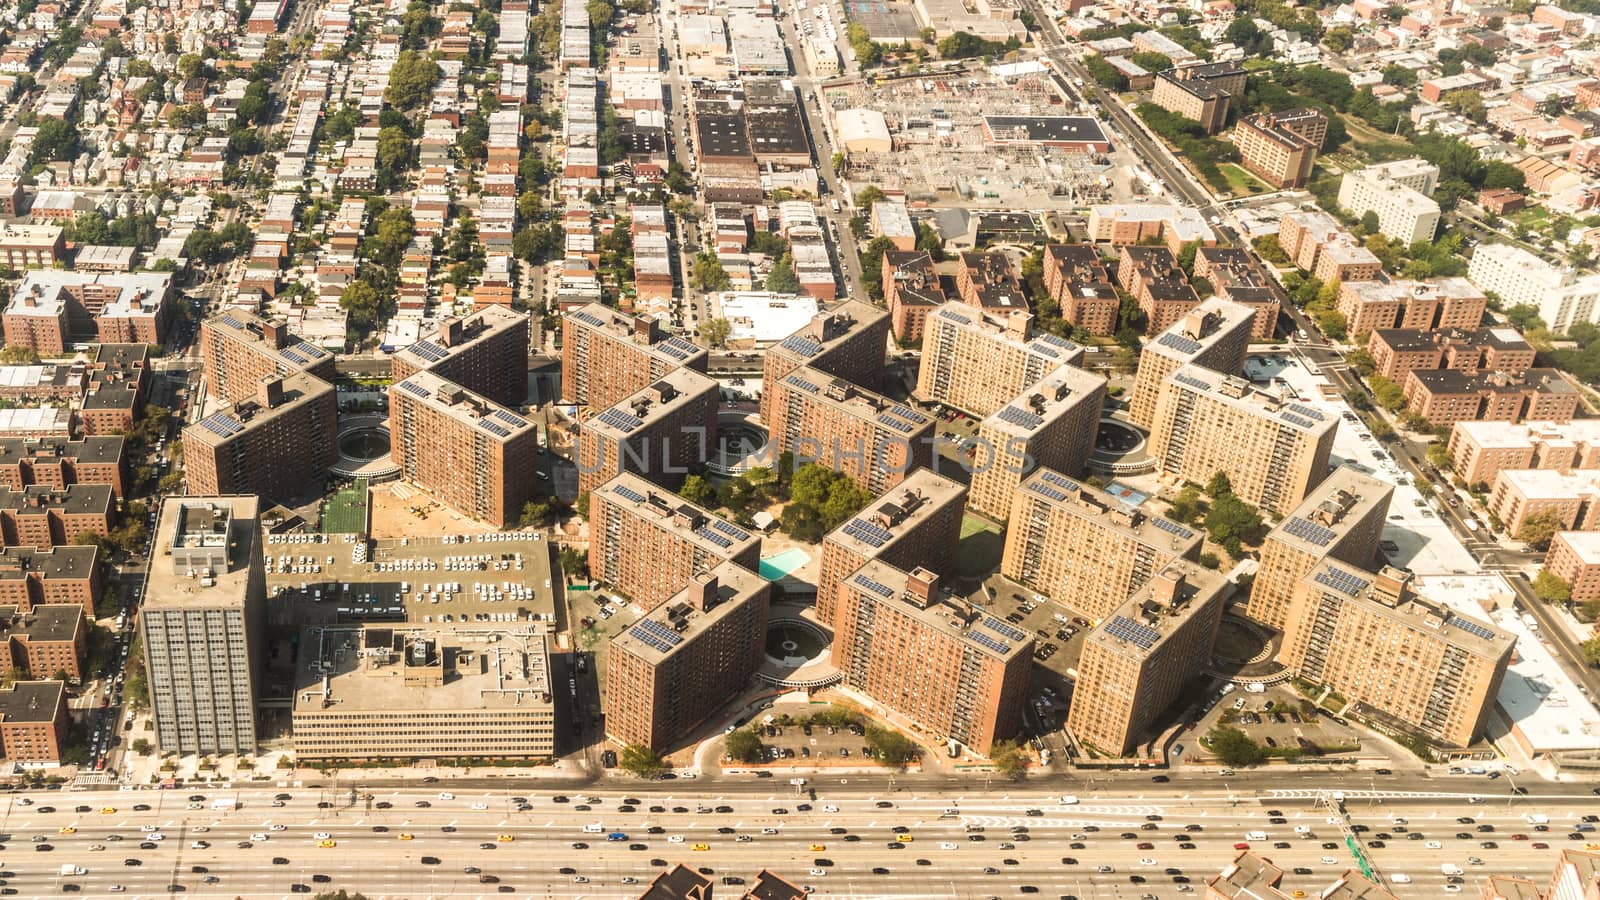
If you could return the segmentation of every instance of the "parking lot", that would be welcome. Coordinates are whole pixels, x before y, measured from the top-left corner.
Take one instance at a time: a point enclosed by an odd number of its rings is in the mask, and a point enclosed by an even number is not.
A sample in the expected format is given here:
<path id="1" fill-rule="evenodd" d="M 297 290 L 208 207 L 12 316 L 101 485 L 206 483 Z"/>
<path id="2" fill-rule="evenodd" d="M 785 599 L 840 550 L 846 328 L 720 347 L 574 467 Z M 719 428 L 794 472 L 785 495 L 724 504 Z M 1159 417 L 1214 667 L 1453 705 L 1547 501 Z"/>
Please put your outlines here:
<path id="1" fill-rule="evenodd" d="M 872 752 L 865 739 L 865 728 L 859 724 L 824 724 L 811 721 L 817 706 L 810 704 L 791 704 L 776 704 L 755 721 L 757 732 L 766 748 L 768 762 L 775 763 L 787 760 L 808 764 L 848 763 L 872 759 Z M 843 713 L 834 707 L 835 714 Z"/>
<path id="2" fill-rule="evenodd" d="M 1220 724 L 1238 728 L 1269 751 L 1300 748 L 1306 757 L 1347 755 L 1353 760 L 1360 756 L 1383 755 L 1382 745 L 1369 741 L 1364 744 L 1359 733 L 1327 712 L 1316 709 L 1288 686 L 1270 686 L 1258 694 L 1229 686 L 1191 730 L 1173 746 L 1174 761 L 1206 756 L 1197 739 Z"/>
<path id="3" fill-rule="evenodd" d="M 483 622 L 549 621 L 554 614 L 550 553 L 541 534 L 517 532 L 492 533 L 364 542 L 351 535 L 295 534 L 267 535 L 265 549 L 270 621 L 277 625 L 383 620 L 451 624 Z"/>

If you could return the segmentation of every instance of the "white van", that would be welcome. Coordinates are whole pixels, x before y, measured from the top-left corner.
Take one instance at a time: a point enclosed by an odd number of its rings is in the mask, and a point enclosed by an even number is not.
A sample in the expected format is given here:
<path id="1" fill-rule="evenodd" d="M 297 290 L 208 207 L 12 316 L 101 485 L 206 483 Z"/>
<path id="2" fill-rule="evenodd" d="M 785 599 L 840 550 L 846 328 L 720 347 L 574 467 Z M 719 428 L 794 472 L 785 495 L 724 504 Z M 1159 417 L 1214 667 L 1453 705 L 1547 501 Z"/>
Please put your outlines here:
<path id="1" fill-rule="evenodd" d="M 1525 815 L 1525 819 L 1529 825 L 1534 825 L 1549 824 L 1549 815 L 1537 813 L 1530 813 Z"/>
<path id="2" fill-rule="evenodd" d="M 588 824 L 583 826 L 583 831 L 586 833 L 601 833 L 605 831 L 604 826 L 597 823 L 595 824 Z"/>
<path id="3" fill-rule="evenodd" d="M 1448 863 L 1441 865 L 1440 870 L 1443 875 L 1450 876 L 1458 876 L 1464 874 L 1464 870 L 1456 864 Z"/>
<path id="4" fill-rule="evenodd" d="M 1268 835 L 1263 831 L 1256 830 L 1258 831 L 1251 831 L 1246 833 L 1246 839 L 1250 841 L 1263 842 L 1268 840 Z"/>
<path id="5" fill-rule="evenodd" d="M 1072 795 L 1065 795 L 1060 798 L 1060 803 L 1064 805 L 1075 805 L 1079 803 L 1079 797 Z"/>
<path id="6" fill-rule="evenodd" d="M 1398 884 L 1409 884 L 1412 880 L 1409 875 L 1402 873 L 1398 873 L 1390 876 L 1390 880 Z"/>

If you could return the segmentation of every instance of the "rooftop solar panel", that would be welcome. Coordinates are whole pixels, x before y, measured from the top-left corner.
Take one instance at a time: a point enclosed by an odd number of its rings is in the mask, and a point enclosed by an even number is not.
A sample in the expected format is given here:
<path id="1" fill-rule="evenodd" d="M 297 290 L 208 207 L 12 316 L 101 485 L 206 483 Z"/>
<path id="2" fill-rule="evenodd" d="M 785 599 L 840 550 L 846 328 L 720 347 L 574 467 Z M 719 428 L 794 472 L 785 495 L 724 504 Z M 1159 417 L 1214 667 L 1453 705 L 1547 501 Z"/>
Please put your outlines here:
<path id="1" fill-rule="evenodd" d="M 725 549 L 732 547 L 732 541 L 728 538 L 706 527 L 702 527 L 695 530 L 695 534 Z"/>
<path id="2" fill-rule="evenodd" d="M 1178 523 L 1161 517 L 1156 517 L 1151 520 L 1156 527 L 1162 530 L 1179 536 L 1183 538 L 1189 538 L 1193 536 L 1194 532 Z"/>
<path id="3" fill-rule="evenodd" d="M 622 485 L 614 485 L 612 491 L 616 494 L 633 503 L 641 503 L 646 502 L 646 497 L 629 487 Z"/>
<path id="4" fill-rule="evenodd" d="M 807 358 L 813 357 L 822 351 L 823 347 L 820 343 L 802 335 L 791 335 L 780 342 L 779 347 L 788 351 Z"/>
<path id="5" fill-rule="evenodd" d="M 845 534 L 856 538 L 875 547 L 882 547 L 893 538 L 892 533 L 875 524 L 856 517 L 846 524 L 843 529 Z"/>
<path id="6" fill-rule="evenodd" d="M 631 414 L 617 408 L 610 408 L 601 413 L 597 418 L 599 422 L 627 434 L 641 426 L 644 422 Z"/>
<path id="7" fill-rule="evenodd" d="M 985 616 L 982 621 L 982 625 L 992 631 L 1016 641 L 1021 642 L 1027 640 L 1027 633 L 994 616 Z"/>
<path id="8" fill-rule="evenodd" d="M 1182 335 L 1168 332 L 1158 336 L 1157 342 L 1162 345 L 1186 355 L 1191 355 L 1199 351 L 1202 347 L 1201 343 Z"/>
<path id="9" fill-rule="evenodd" d="M 425 388 L 415 383 L 408 381 L 404 381 L 398 386 L 403 390 L 420 398 L 426 399 L 431 397 L 431 393 Z"/>
<path id="10" fill-rule="evenodd" d="M 980 630 L 970 630 L 967 634 L 968 638 L 980 645 L 998 654 L 1008 654 L 1011 649 L 1009 645 Z"/>
<path id="11" fill-rule="evenodd" d="M 488 417 L 478 420 L 478 426 L 502 438 L 509 437 L 511 433 L 509 429 Z"/>
<path id="12" fill-rule="evenodd" d="M 1041 471 L 1040 479 L 1057 487 L 1065 491 L 1071 492 L 1079 490 L 1079 486 L 1069 479 L 1051 470 L 1046 469 Z"/>
<path id="13" fill-rule="evenodd" d="M 820 387 L 798 375 L 791 374 L 785 381 L 810 393 L 816 393 L 820 392 Z"/>
<path id="14" fill-rule="evenodd" d="M 1059 502 L 1065 501 L 1068 495 L 1063 491 L 1047 483 L 1029 481 L 1027 486 L 1033 491 L 1054 501 Z"/>
<path id="15" fill-rule="evenodd" d="M 915 429 L 912 424 L 894 416 L 885 413 L 877 416 L 876 421 L 904 434 L 909 434 Z"/>
<path id="16" fill-rule="evenodd" d="M 1452 616 L 1448 623 L 1461 630 L 1486 640 L 1493 640 L 1496 635 L 1494 631 L 1471 620 Z"/>
<path id="17" fill-rule="evenodd" d="M 1045 342 L 1069 351 L 1078 349 L 1078 345 L 1070 341 L 1053 334 L 1048 333 L 1044 333 L 1038 336 L 1038 340 Z"/>
<path id="18" fill-rule="evenodd" d="M 1043 423 L 1043 418 L 1029 411 L 1014 406 L 1008 406 L 1001 409 L 997 415 L 1001 421 L 1024 428 L 1031 429 L 1036 428 Z"/>
<path id="19" fill-rule="evenodd" d="M 893 597 L 893 590 L 887 586 L 876 581 L 865 575 L 857 575 L 854 579 L 858 585 L 871 591 L 886 599 Z"/>
<path id="20" fill-rule="evenodd" d="M 942 317 L 959 323 L 963 325 L 971 325 L 972 319 L 957 312 L 950 309 L 944 309 L 939 313 Z"/>
<path id="21" fill-rule="evenodd" d="M 1297 516 L 1292 516 L 1283 525 L 1284 531 L 1289 534 L 1315 544 L 1321 547 L 1327 547 L 1337 536 L 1336 532 L 1322 525 Z"/>
<path id="22" fill-rule="evenodd" d="M 1289 412 L 1284 412 L 1280 415 L 1284 421 L 1302 428 L 1310 429 L 1316 427 L 1316 423 L 1313 421 Z"/>
<path id="23" fill-rule="evenodd" d="M 1326 417 L 1323 413 L 1315 409 L 1299 403 L 1292 403 L 1287 405 L 1288 409 L 1308 418 L 1318 421 L 1324 421 Z"/>
<path id="24" fill-rule="evenodd" d="M 243 424 L 224 413 L 215 413 L 200 422 L 202 427 L 222 437 L 230 437 L 243 431 Z"/>
<path id="25" fill-rule="evenodd" d="M 493 417 L 515 428 L 521 428 L 527 425 L 527 421 L 505 410 L 497 410 L 493 412 Z"/>
<path id="26" fill-rule="evenodd" d="M 1160 633 L 1149 627 L 1124 616 L 1119 615 L 1114 617 L 1106 623 L 1105 629 L 1107 633 L 1116 638 L 1129 641 L 1137 645 L 1142 649 L 1149 650 L 1160 638 Z"/>
<path id="27" fill-rule="evenodd" d="M 711 527 L 739 541 L 747 540 L 751 537 L 750 533 L 728 522 L 719 519 L 712 521 Z"/>
<path id="28" fill-rule="evenodd" d="M 606 323 L 598 317 L 590 313 L 583 311 L 576 311 L 571 314 L 574 319 L 589 325 L 596 327 L 604 327 Z"/>
<path id="29" fill-rule="evenodd" d="M 1352 597 L 1356 596 L 1370 585 L 1370 581 L 1339 569 L 1327 568 L 1313 576 L 1314 580 L 1319 583 Z"/>
<path id="30" fill-rule="evenodd" d="M 1173 375 L 1173 379 L 1184 385 L 1203 391 L 1208 391 L 1212 388 L 1210 384 L 1197 378 L 1182 374 Z"/>

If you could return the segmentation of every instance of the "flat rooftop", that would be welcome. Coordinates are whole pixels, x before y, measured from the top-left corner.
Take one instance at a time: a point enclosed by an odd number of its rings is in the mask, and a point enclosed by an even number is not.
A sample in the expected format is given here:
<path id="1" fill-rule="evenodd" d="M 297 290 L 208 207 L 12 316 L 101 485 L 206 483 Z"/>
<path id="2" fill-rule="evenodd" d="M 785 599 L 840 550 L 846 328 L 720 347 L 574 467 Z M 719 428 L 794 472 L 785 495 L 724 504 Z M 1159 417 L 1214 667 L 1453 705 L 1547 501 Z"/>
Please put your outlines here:
<path id="1" fill-rule="evenodd" d="M 274 420 L 335 393 L 335 386 L 301 370 L 282 378 L 281 402 L 267 407 L 254 398 L 224 405 L 208 416 L 184 429 L 184 434 L 210 446 L 219 446 L 251 430 L 259 429 Z"/>
<path id="2" fill-rule="evenodd" d="M 73 417 L 72 411 L 66 407 L 42 406 L 4 409 L 0 409 L 0 432 L 13 433 L 42 432 L 65 432 L 69 430 Z"/>
<path id="3" fill-rule="evenodd" d="M 1272 529 L 1269 538 L 1316 556 L 1327 554 L 1346 535 L 1353 524 L 1368 515 L 1376 508 L 1387 509 L 1394 492 L 1392 485 L 1368 476 L 1349 466 L 1339 466 L 1313 488 L 1296 508 Z"/>
<path id="4" fill-rule="evenodd" d="M 1174 561 L 1157 573 L 1087 635 L 1086 640 L 1121 653 L 1143 657 L 1156 653 L 1164 643 L 1214 598 L 1225 599 L 1233 587 L 1224 574 L 1186 561 Z M 1173 589 L 1170 600 L 1162 594 L 1165 589 Z"/>
<path id="5" fill-rule="evenodd" d="M 761 542 L 759 536 L 713 514 L 631 472 L 625 472 L 593 490 L 608 503 L 632 511 L 640 517 L 652 521 L 705 551 L 721 557 L 732 557 L 743 553 L 746 547 Z"/>
<path id="6" fill-rule="evenodd" d="M 986 127 L 996 140 L 1044 143 L 1109 143 L 1108 139 L 1099 121 L 1090 116 L 1027 116 L 993 115 L 984 117 Z"/>
<path id="7" fill-rule="evenodd" d="M 505 442 L 537 430 L 536 425 L 483 396 L 468 390 L 429 371 L 420 371 L 393 386 L 390 394 L 403 394 L 477 432 L 481 432 L 500 442 Z"/>
<path id="8" fill-rule="evenodd" d="M 42 484 L 30 485 L 20 491 L 0 487 L 0 509 L 11 510 L 18 516 L 40 514 L 48 510 L 68 514 L 83 514 L 108 513 L 112 510 L 112 487 L 108 484 L 87 484 L 79 483 L 60 488 Z"/>
<path id="9" fill-rule="evenodd" d="M 697 357 L 708 355 L 709 351 L 675 335 L 664 335 L 655 330 L 656 341 L 650 342 L 648 325 L 645 334 L 640 334 L 636 318 L 599 303 L 591 303 L 566 313 L 568 318 L 598 331 L 614 340 L 631 344 L 673 366 L 686 365 Z"/>
<path id="10" fill-rule="evenodd" d="M 691 369 L 680 367 L 669 372 L 645 388 L 631 395 L 612 407 L 588 418 L 583 423 L 584 429 L 616 441 L 625 440 L 636 431 L 654 422 L 664 420 L 689 404 L 707 395 L 720 396 L 718 382 Z"/>
<path id="11" fill-rule="evenodd" d="M 783 377 L 783 383 L 788 390 L 796 390 L 811 397 L 823 405 L 857 418 L 883 426 L 908 439 L 918 431 L 933 426 L 934 419 L 923 412 L 808 366 L 801 366 Z"/>
<path id="12" fill-rule="evenodd" d="M 382 626 L 314 627 L 302 631 L 295 685 L 294 713 L 406 710 L 413 713 L 487 709 L 554 709 L 548 647 L 542 625 L 479 627 L 461 630 Z"/>
<path id="13" fill-rule="evenodd" d="M 698 588 L 697 583 L 691 585 L 651 611 L 612 639 L 609 652 L 623 651 L 644 660 L 658 662 L 692 648 L 689 642 L 715 625 L 753 596 L 769 587 L 769 583 L 759 575 L 731 561 L 717 566 L 708 574 L 716 579 L 715 593 L 706 610 L 697 609 L 692 598 Z"/>
<path id="14" fill-rule="evenodd" d="M 206 321 L 208 325 L 228 329 L 236 338 L 258 346 L 262 352 L 297 369 L 308 368 L 333 358 L 328 352 L 296 336 L 285 333 L 283 347 L 274 347 L 266 338 L 264 330 L 268 323 L 260 317 L 238 309 L 230 309 Z"/>
<path id="15" fill-rule="evenodd" d="M 48 437 L 27 438 L 23 437 L 0 438 L 0 466 L 16 465 L 26 460 L 31 462 L 73 460 L 79 463 L 115 463 L 122 459 L 126 439 L 119 435 L 85 436 L 76 440 Z"/>
<path id="16" fill-rule="evenodd" d="M 448 359 L 468 353 L 476 346 L 507 331 L 528 326 L 528 317 L 499 305 L 489 305 L 466 316 L 441 322 L 433 333 L 396 353 L 394 357 L 418 369 L 429 369 Z"/>
<path id="17" fill-rule="evenodd" d="M 847 300 L 824 311 L 817 312 L 805 325 L 767 350 L 768 352 L 793 361 L 795 365 L 811 365 L 835 348 L 887 318 L 888 312 L 881 308 L 856 300 Z"/>
<path id="18" fill-rule="evenodd" d="M 18 614 L 15 608 L 0 608 L 0 638 L 17 637 L 31 641 L 50 642 L 71 642 L 83 627 L 84 607 L 76 603 L 36 605 L 28 614 Z"/>
<path id="19" fill-rule="evenodd" d="M 1010 329 L 1001 315 L 978 310 L 959 301 L 948 301 L 931 313 L 966 330 L 980 334 L 998 343 L 1022 349 L 1041 358 L 1041 362 L 1047 365 L 1080 365 L 1087 351 L 1076 343 L 1049 333 L 1033 334 L 1030 326 L 1027 338 Z"/>
<path id="20" fill-rule="evenodd" d="M 66 685 L 57 681 L 23 681 L 14 683 L 9 689 L 0 689 L 0 721 L 11 723 L 21 722 L 46 723 L 54 721 L 57 709 L 62 702 Z"/>
<path id="21" fill-rule="evenodd" d="M 251 562 L 261 535 L 258 526 L 259 499 L 252 495 L 217 497 L 169 497 L 162 502 L 156 528 L 154 556 L 148 566 L 145 595 L 146 608 L 242 606 L 249 590 Z M 220 562 L 208 567 L 200 562 L 206 558 Z"/>
<path id="22" fill-rule="evenodd" d="M 1466 615 L 1455 608 L 1421 597 L 1410 584 L 1400 586 L 1398 569 L 1375 573 L 1331 559 L 1325 559 L 1301 581 L 1313 582 L 1316 591 L 1329 591 L 1363 603 L 1367 609 L 1403 623 L 1419 632 L 1432 635 L 1466 651 L 1486 658 L 1497 658 L 1508 651 L 1516 642 L 1515 637 L 1478 618 Z"/>
<path id="23" fill-rule="evenodd" d="M 845 578 L 843 584 L 878 601 L 952 639 L 967 641 L 985 655 L 1003 662 L 1021 654 L 1032 654 L 1033 635 L 993 615 L 986 614 L 961 598 L 944 594 L 936 584 L 933 590 L 934 596 L 925 608 L 908 591 L 912 575 L 875 557 Z"/>
<path id="24" fill-rule="evenodd" d="M 0 580 L 17 579 L 33 576 L 46 580 L 55 579 L 69 580 L 86 579 L 93 575 L 99 551 L 95 545 L 63 545 L 50 548 L 14 547 L 0 549 Z"/>
<path id="25" fill-rule="evenodd" d="M 1552 393 L 1575 394 L 1578 390 L 1570 384 L 1559 370 L 1552 368 L 1530 368 L 1514 376 L 1499 372 L 1480 372 L 1472 375 L 1456 369 L 1424 370 L 1413 370 L 1407 377 L 1413 377 L 1431 393 L 1518 393 L 1530 390 Z"/>
<path id="26" fill-rule="evenodd" d="M 1338 421 L 1329 414 L 1299 402 L 1285 402 L 1275 395 L 1259 390 L 1242 378 L 1221 374 L 1191 363 L 1183 365 L 1172 373 L 1166 381 L 1177 383 L 1220 402 L 1251 413 L 1263 419 L 1286 424 L 1306 434 L 1318 434 L 1335 429 Z"/>
<path id="27" fill-rule="evenodd" d="M 1533 349 L 1514 328 L 1497 328 L 1425 330 L 1421 329 L 1378 329 L 1376 333 L 1382 342 L 1396 351 L 1409 352 L 1441 349 L 1447 346 L 1486 347 L 1503 350 L 1529 350 Z"/>
<path id="28" fill-rule="evenodd" d="M 1486 296 L 1465 277 L 1452 276 L 1437 278 L 1426 282 L 1409 280 L 1348 282 L 1343 289 L 1355 292 L 1363 303 L 1380 302 L 1399 302 L 1419 300 L 1480 299 Z"/>
<path id="29" fill-rule="evenodd" d="M 823 541 L 839 545 L 861 557 L 878 556 L 894 543 L 949 504 L 965 502 L 967 487 L 928 468 L 918 468 L 898 484 L 827 535 Z"/>
<path id="30" fill-rule="evenodd" d="M 1097 525 L 1147 545 L 1180 554 L 1202 539 L 1199 532 L 1180 523 L 1158 516 L 1151 516 L 1138 509 L 1131 509 L 1116 497 L 1109 493 L 1047 468 L 1039 468 L 1021 482 L 1018 490 L 1047 501 L 1055 508 L 1066 511 L 1079 518 L 1092 519 Z"/>

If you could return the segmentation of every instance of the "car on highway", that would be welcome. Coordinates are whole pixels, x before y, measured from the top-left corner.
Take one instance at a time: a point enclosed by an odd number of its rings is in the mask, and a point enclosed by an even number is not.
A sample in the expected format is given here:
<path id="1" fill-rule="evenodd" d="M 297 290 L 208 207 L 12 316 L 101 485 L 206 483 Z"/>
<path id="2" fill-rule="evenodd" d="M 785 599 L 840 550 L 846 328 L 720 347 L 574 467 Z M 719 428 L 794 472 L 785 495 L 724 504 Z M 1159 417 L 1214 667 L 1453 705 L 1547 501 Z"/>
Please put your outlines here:
<path id="1" fill-rule="evenodd" d="M 694 851 L 709 851 L 709 845 L 705 843 L 696 843 L 690 848 Z"/>
<path id="2" fill-rule="evenodd" d="M 939 844 L 941 850 L 957 850 L 960 845 L 954 842 L 946 841 Z"/>

